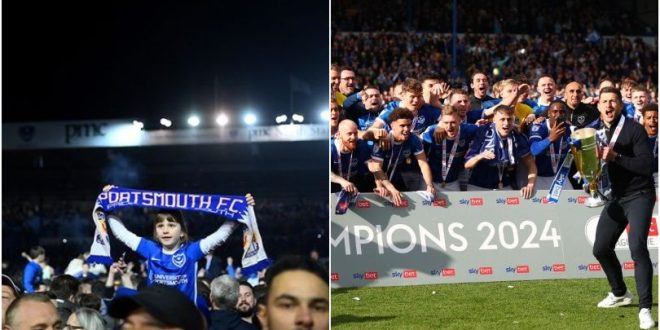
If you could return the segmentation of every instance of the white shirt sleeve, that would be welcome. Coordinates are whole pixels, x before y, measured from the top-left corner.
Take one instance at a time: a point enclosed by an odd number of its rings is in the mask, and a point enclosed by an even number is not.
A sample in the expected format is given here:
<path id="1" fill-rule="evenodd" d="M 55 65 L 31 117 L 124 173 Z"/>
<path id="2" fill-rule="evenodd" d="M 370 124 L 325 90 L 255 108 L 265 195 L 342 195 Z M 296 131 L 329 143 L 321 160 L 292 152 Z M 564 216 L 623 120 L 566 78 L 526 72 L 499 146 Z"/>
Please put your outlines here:
<path id="1" fill-rule="evenodd" d="M 112 231 L 115 237 L 121 241 L 134 251 L 136 251 L 140 242 L 141 238 L 130 231 L 124 226 L 121 220 L 111 215 L 108 218 L 108 222 Z"/>
<path id="2" fill-rule="evenodd" d="M 200 241 L 200 248 L 203 254 L 207 254 L 218 246 L 225 242 L 226 240 L 235 229 L 239 227 L 240 223 L 233 221 L 225 221 L 220 227 L 220 228 L 210 235 Z"/>

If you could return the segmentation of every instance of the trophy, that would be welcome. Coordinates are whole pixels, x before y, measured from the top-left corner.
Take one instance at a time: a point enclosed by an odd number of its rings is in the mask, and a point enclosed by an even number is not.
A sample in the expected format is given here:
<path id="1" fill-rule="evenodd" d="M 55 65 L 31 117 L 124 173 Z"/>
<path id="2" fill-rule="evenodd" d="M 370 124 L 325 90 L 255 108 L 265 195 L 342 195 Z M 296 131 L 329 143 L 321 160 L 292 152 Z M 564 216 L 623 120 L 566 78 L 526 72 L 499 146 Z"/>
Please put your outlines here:
<path id="1" fill-rule="evenodd" d="M 571 135 L 571 152 L 574 157 L 576 167 L 582 178 L 589 187 L 590 196 L 584 204 L 589 207 L 598 207 L 604 205 L 605 203 L 603 194 L 598 190 L 599 186 L 599 180 L 602 173 L 602 169 L 598 155 L 598 142 L 596 136 L 598 130 L 591 128 L 582 128 L 574 131 Z"/>

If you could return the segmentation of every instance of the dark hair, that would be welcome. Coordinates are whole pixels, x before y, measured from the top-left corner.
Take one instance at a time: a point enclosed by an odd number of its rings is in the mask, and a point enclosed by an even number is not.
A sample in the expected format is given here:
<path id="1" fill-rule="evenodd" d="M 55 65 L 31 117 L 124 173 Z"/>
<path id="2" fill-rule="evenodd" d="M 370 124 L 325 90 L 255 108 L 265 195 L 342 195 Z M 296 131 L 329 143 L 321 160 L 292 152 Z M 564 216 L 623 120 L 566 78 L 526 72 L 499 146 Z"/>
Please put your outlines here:
<path id="1" fill-rule="evenodd" d="M 35 259 L 39 256 L 41 255 L 45 255 L 45 250 L 43 247 L 39 246 L 33 246 L 30 250 L 29 255 L 31 259 Z"/>
<path id="2" fill-rule="evenodd" d="M 427 72 L 427 73 L 420 76 L 419 79 L 420 82 L 423 82 L 427 80 L 434 80 L 443 81 L 442 77 L 437 73 L 433 71 L 429 72 Z"/>
<path id="3" fill-rule="evenodd" d="M 622 99 L 621 91 L 618 89 L 614 87 L 605 87 L 600 90 L 599 97 L 606 93 L 610 93 L 615 94 L 620 102 Z"/>
<path id="4" fill-rule="evenodd" d="M 390 122 L 391 123 L 397 120 L 402 119 L 407 119 L 411 120 L 415 119 L 413 114 L 410 110 L 403 108 L 396 108 L 390 114 L 388 118 Z"/>
<path id="5" fill-rule="evenodd" d="M 153 238 L 157 241 L 156 229 L 156 225 L 166 220 L 178 223 L 181 225 L 182 236 L 180 240 L 181 243 L 186 243 L 189 239 L 186 221 L 185 221 L 183 217 L 183 213 L 179 210 L 173 209 L 157 209 L 155 217 L 153 223 Z"/>
<path id="6" fill-rule="evenodd" d="M 93 309 L 97 311 L 100 311 L 101 305 L 101 300 L 100 296 L 94 294 L 80 293 L 76 295 L 75 299 L 75 303 L 79 306 L 81 307 L 85 307 Z"/>
<path id="7" fill-rule="evenodd" d="M 55 277 L 53 279 L 50 287 L 50 291 L 55 294 L 58 299 L 68 300 L 78 292 L 78 288 L 80 283 L 76 278 L 70 275 L 63 274 Z"/>
<path id="8" fill-rule="evenodd" d="M 321 264 L 307 256 L 292 255 L 283 257 L 276 261 L 266 272 L 266 285 L 268 288 L 272 287 L 273 280 L 280 274 L 287 271 L 299 270 L 306 271 L 317 276 L 327 284 L 329 284 L 328 272 Z"/>
<path id="9" fill-rule="evenodd" d="M 658 112 L 658 104 L 656 103 L 652 103 L 644 106 L 641 110 L 642 114 L 648 112 Z"/>

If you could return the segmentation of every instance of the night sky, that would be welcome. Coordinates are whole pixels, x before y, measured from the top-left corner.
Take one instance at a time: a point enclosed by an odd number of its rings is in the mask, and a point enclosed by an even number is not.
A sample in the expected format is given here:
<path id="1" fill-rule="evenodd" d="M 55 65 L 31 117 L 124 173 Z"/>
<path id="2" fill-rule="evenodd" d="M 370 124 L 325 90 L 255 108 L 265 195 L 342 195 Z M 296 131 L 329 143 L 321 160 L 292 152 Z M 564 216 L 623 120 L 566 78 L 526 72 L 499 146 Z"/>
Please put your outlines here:
<path id="1" fill-rule="evenodd" d="M 152 118 L 163 115 L 181 119 L 193 110 L 211 116 L 215 104 L 236 114 L 247 106 L 262 114 L 289 113 L 289 73 L 310 84 L 312 95 L 295 94 L 296 109 L 308 108 L 315 114 L 327 103 L 327 77 L 329 36 L 328 3 L 323 1 L 273 1 L 179 1 L 93 1 L 74 3 L 67 1 L 45 1 L 41 4 L 31 1 L 3 1 L 3 31 L 2 122 L 16 121 L 139 118 Z"/>

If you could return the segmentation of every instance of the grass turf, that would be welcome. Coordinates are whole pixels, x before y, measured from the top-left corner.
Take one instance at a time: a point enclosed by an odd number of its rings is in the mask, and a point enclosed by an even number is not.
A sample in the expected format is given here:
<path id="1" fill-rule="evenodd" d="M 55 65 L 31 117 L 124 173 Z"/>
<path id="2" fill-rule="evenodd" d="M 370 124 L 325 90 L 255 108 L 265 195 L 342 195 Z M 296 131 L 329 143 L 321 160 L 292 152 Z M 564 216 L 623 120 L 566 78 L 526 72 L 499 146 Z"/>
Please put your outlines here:
<path id="1" fill-rule="evenodd" d="M 609 287 L 605 279 L 549 280 L 461 284 L 447 284 L 415 286 L 332 289 L 332 329 L 638 329 L 638 303 L 633 277 L 628 277 L 624 280 L 635 297 L 631 306 L 608 309 L 597 308 L 596 304 L 607 295 Z M 657 281 L 653 283 L 653 315 L 657 320 Z"/>

